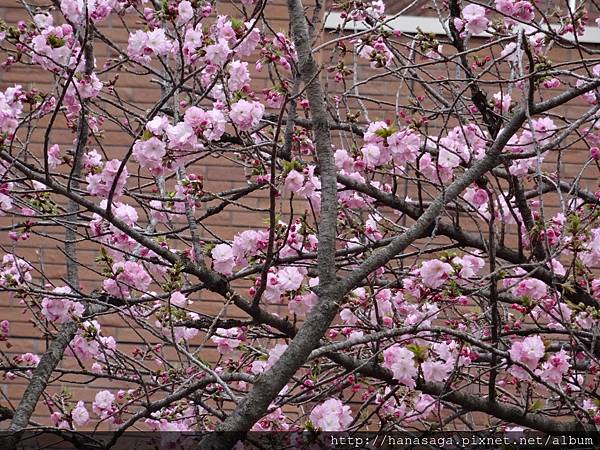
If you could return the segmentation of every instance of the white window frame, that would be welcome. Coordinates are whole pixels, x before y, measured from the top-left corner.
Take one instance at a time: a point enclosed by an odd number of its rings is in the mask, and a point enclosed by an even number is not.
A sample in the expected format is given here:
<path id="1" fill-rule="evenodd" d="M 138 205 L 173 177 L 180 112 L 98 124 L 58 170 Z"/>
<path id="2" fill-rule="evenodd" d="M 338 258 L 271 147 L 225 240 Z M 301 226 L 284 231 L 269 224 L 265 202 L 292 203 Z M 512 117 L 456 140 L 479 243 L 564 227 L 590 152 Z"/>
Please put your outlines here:
<path id="1" fill-rule="evenodd" d="M 444 35 L 446 34 L 442 25 L 437 17 L 426 17 L 403 15 L 387 19 L 386 24 L 390 29 L 397 30 L 403 33 L 410 34 L 417 34 L 417 26 L 425 33 L 433 33 L 437 35 Z M 594 25 L 585 26 L 585 31 L 583 35 L 578 36 L 578 41 L 582 43 L 595 44 L 600 44 L 600 28 Z M 330 12 L 326 14 L 325 28 L 333 30 L 343 25 L 344 21 L 340 12 Z M 365 22 L 348 20 L 345 24 L 344 29 L 350 31 L 363 31 L 371 28 Z M 568 40 L 574 41 L 574 37 L 572 33 L 567 33 L 562 37 Z M 477 36 L 485 37 L 489 36 L 488 32 Z M 554 29 L 558 30 L 559 26 L 555 26 Z"/>

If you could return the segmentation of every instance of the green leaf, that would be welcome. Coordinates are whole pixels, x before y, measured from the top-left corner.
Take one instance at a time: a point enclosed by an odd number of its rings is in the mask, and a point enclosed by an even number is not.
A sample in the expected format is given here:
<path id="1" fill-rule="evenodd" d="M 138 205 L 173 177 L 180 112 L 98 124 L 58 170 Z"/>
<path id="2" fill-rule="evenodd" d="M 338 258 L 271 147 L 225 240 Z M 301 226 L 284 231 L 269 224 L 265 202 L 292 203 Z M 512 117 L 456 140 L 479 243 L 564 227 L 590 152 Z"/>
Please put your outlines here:
<path id="1" fill-rule="evenodd" d="M 543 409 L 545 405 L 545 403 L 543 400 L 539 399 L 532 404 L 530 409 L 534 412 L 539 411 Z"/>
<path id="2" fill-rule="evenodd" d="M 61 38 L 57 37 L 53 35 L 49 35 L 47 39 L 48 42 L 53 49 L 59 48 L 64 46 L 65 44 L 65 40 Z"/>
<path id="3" fill-rule="evenodd" d="M 390 127 L 378 129 L 375 133 L 378 136 L 384 138 L 390 137 L 396 130 L 395 129 L 393 126 L 390 126 Z"/>
<path id="4" fill-rule="evenodd" d="M 230 21 L 231 21 L 231 25 L 234 30 L 243 30 L 244 28 L 244 23 L 242 20 L 235 18 L 231 18 Z"/>
<path id="5" fill-rule="evenodd" d="M 309 420 L 305 423 L 305 426 L 306 430 L 311 431 L 315 431 L 317 430 L 313 423 Z"/>
<path id="6" fill-rule="evenodd" d="M 419 363 L 424 362 L 427 358 L 428 351 L 428 347 L 415 344 L 410 344 L 405 347 L 409 350 L 414 354 L 416 359 Z"/>

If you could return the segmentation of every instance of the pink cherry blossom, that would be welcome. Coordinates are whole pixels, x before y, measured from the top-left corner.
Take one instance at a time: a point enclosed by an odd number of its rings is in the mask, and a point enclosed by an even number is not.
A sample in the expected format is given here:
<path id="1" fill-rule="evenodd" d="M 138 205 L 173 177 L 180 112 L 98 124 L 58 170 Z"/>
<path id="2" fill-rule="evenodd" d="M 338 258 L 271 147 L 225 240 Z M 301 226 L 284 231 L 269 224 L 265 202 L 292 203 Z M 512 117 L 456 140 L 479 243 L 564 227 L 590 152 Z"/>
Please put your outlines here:
<path id="1" fill-rule="evenodd" d="M 308 293 L 297 295 L 289 301 L 288 306 L 290 313 L 295 314 L 301 317 L 306 316 L 312 309 L 317 302 L 318 298 L 316 294 L 312 292 L 308 292 Z M 309 284 L 311 287 L 315 285 L 314 279 L 310 279 Z"/>
<path id="2" fill-rule="evenodd" d="M 503 14 L 510 16 L 512 16 L 513 15 L 515 10 L 514 5 L 514 0 L 495 0 L 495 6 L 497 10 Z"/>
<path id="3" fill-rule="evenodd" d="M 134 61 L 139 62 L 149 62 L 150 60 L 151 50 L 146 47 L 148 40 L 147 34 L 141 30 L 137 30 L 129 35 L 129 44 L 127 49 L 127 53 L 129 57 Z"/>
<path id="4" fill-rule="evenodd" d="M 100 22 L 107 18 L 112 11 L 115 5 L 115 2 L 110 0 L 88 0 L 87 5 L 87 14 L 90 19 L 95 22 Z M 65 15 L 75 22 L 80 22 L 85 19 L 83 12 L 83 0 L 63 0 L 61 3 L 61 9 Z"/>
<path id="5" fill-rule="evenodd" d="M 131 261 L 117 262 L 112 266 L 113 278 L 108 279 L 103 281 L 103 286 L 106 291 L 112 295 L 119 297 L 128 297 L 130 294 L 130 289 L 134 288 L 140 291 L 146 291 L 152 280 L 142 264 Z"/>
<path id="6" fill-rule="evenodd" d="M 89 414 L 85 406 L 83 401 L 78 401 L 77 405 L 71 412 L 71 417 L 75 425 L 80 426 L 86 425 L 89 421 Z"/>
<path id="7" fill-rule="evenodd" d="M 361 152 L 363 156 L 363 160 L 369 168 L 374 168 L 380 164 L 381 150 L 379 146 L 375 144 L 368 144 L 362 148 Z"/>
<path id="8" fill-rule="evenodd" d="M 460 158 L 457 154 L 446 149 L 442 148 L 439 153 L 438 158 L 438 164 L 443 168 L 448 169 L 452 169 L 460 165 Z"/>
<path id="9" fill-rule="evenodd" d="M 425 285 L 435 289 L 443 285 L 448 276 L 453 270 L 451 265 L 436 259 L 423 262 L 419 273 Z"/>
<path id="10" fill-rule="evenodd" d="M 92 407 L 93 411 L 102 418 L 106 418 L 113 413 L 113 405 L 116 398 L 114 394 L 107 390 L 104 390 L 97 393 L 95 397 Z"/>
<path id="11" fill-rule="evenodd" d="M 600 228 L 595 228 L 591 230 L 591 239 L 586 243 L 584 252 L 580 256 L 581 260 L 586 264 L 590 266 L 593 266 L 600 262 Z"/>
<path id="12" fill-rule="evenodd" d="M 34 21 L 37 27 L 41 29 L 43 29 L 51 26 L 54 24 L 54 20 L 51 14 L 45 13 L 40 13 L 35 15 L 34 16 Z"/>
<path id="13" fill-rule="evenodd" d="M 257 126 L 263 116 L 265 108 L 260 102 L 251 102 L 244 100 L 240 100 L 232 106 L 229 116 L 233 122 L 238 128 L 241 131 L 248 131 L 254 127 Z"/>
<path id="14" fill-rule="evenodd" d="M 383 144 L 384 138 L 379 133 L 388 129 L 388 123 L 384 121 L 380 120 L 369 123 L 363 137 L 364 142 L 370 144 Z"/>
<path id="15" fill-rule="evenodd" d="M 165 55 L 171 51 L 173 45 L 167 36 L 165 30 L 161 28 L 157 28 L 157 29 L 147 32 L 147 36 L 146 47 L 156 54 L 159 55 Z"/>
<path id="16" fill-rule="evenodd" d="M 61 10 L 65 16 L 73 22 L 78 23 L 84 18 L 83 13 L 84 4 L 83 0 L 61 0 L 60 5 Z"/>
<path id="17" fill-rule="evenodd" d="M 463 195 L 464 199 L 470 203 L 476 208 L 478 209 L 482 207 L 487 205 L 489 201 L 489 196 L 486 190 L 478 187 L 471 187 L 466 189 L 465 193 Z"/>
<path id="18" fill-rule="evenodd" d="M 191 4 L 188 0 L 184 0 L 179 3 L 177 10 L 178 10 L 178 14 L 176 22 L 180 26 L 185 24 L 193 18 L 194 12 Z"/>
<path id="19" fill-rule="evenodd" d="M 232 275 L 235 264 L 234 258 L 233 251 L 232 247 L 228 244 L 219 244 L 215 246 L 211 253 L 213 260 L 213 266 L 214 270 L 224 275 Z"/>
<path id="20" fill-rule="evenodd" d="M 66 286 L 62 287 L 53 288 L 52 293 L 57 295 L 50 297 L 45 297 L 42 301 L 42 314 L 49 320 L 58 323 L 64 323 L 72 319 L 70 317 L 82 317 L 84 311 L 84 307 L 81 303 L 65 298 L 61 298 L 59 294 L 69 294 L 73 292 L 70 287 Z"/>
<path id="21" fill-rule="evenodd" d="M 547 286 L 542 281 L 535 279 L 531 278 L 527 278 L 519 282 L 516 287 L 511 290 L 513 295 L 522 297 L 526 296 L 535 300 L 538 300 L 545 296 L 547 292 Z"/>
<path id="22" fill-rule="evenodd" d="M 45 69 L 50 71 L 57 72 L 61 70 L 65 67 L 72 67 L 76 61 L 73 57 L 74 51 L 78 51 L 79 47 L 73 37 L 73 28 L 69 25 L 64 25 L 60 26 L 50 26 L 44 29 L 41 33 L 32 39 L 32 45 L 35 53 L 32 57 L 32 61 L 40 65 Z"/>
<path id="23" fill-rule="evenodd" d="M 32 281 L 32 277 L 31 272 L 33 268 L 28 262 L 11 254 L 7 254 L 3 256 L 0 273 L 0 286 L 7 287 L 16 287 L 25 283 L 28 283 Z"/>
<path id="24" fill-rule="evenodd" d="M 278 109 L 283 105 L 284 97 L 282 93 L 272 89 L 263 91 L 265 95 L 265 101 L 267 105 L 271 108 Z"/>
<path id="25" fill-rule="evenodd" d="M 103 87 L 103 83 L 98 78 L 96 74 L 92 73 L 91 75 L 78 78 L 74 82 L 74 84 L 70 85 L 67 94 L 67 101 L 77 102 L 76 94 L 83 99 L 87 99 L 97 97 Z M 69 96 L 74 98 L 69 100 Z"/>
<path id="26" fill-rule="evenodd" d="M 484 267 L 485 263 L 484 259 L 479 257 L 467 254 L 462 257 L 455 257 L 452 262 L 461 266 L 461 268 L 458 274 L 461 278 L 467 279 L 476 276 L 483 267 Z"/>
<path id="27" fill-rule="evenodd" d="M 185 151 L 192 151 L 196 146 L 197 142 L 197 138 L 192 127 L 187 122 L 180 122 L 173 126 L 168 126 L 166 131 L 169 147 L 173 149 Z"/>
<path id="28" fill-rule="evenodd" d="M 163 164 L 162 160 L 166 153 L 166 147 L 165 143 L 156 137 L 153 137 L 145 141 L 139 140 L 133 145 L 133 156 L 140 165 L 140 166 L 148 169 L 159 175 L 162 172 Z"/>
<path id="29" fill-rule="evenodd" d="M 198 107 L 192 106 L 186 110 L 184 117 L 184 122 L 191 127 L 197 134 L 201 132 L 206 140 L 212 141 L 220 139 L 224 132 L 226 120 L 222 111 L 218 109 L 214 109 L 206 111 Z"/>
<path id="30" fill-rule="evenodd" d="M 378 38 L 377 40 L 365 43 L 360 40 L 357 41 L 357 52 L 359 56 L 370 61 L 370 66 L 373 68 L 387 67 L 391 65 L 393 60 L 393 54 L 387 46 L 382 38 Z"/>
<path id="31" fill-rule="evenodd" d="M 0 322 L 0 341 L 4 341 L 8 340 L 9 333 L 10 329 L 10 322 L 7 320 L 3 320 L 1 321 Z"/>
<path id="32" fill-rule="evenodd" d="M 186 296 L 179 291 L 175 291 L 177 292 L 172 293 L 170 297 L 170 303 L 173 305 L 180 307 L 184 307 L 188 305 L 188 300 Z"/>
<path id="33" fill-rule="evenodd" d="M 40 357 L 38 355 L 31 353 L 25 353 L 21 355 L 19 355 L 14 358 L 16 362 L 24 366 L 29 367 L 37 367 L 40 361 Z"/>
<path id="34" fill-rule="evenodd" d="M 466 22 L 465 29 L 469 34 L 481 34 L 487 29 L 489 21 L 485 16 L 486 12 L 485 8 L 479 5 L 469 4 L 463 8 L 462 15 Z"/>
<path id="35" fill-rule="evenodd" d="M 392 371 L 394 379 L 408 387 L 411 388 L 415 387 L 415 380 L 417 373 L 417 367 L 415 366 L 414 355 L 410 350 L 398 344 L 396 344 L 383 351 L 384 359 L 383 366 Z"/>
<path id="36" fill-rule="evenodd" d="M 230 62 L 228 66 L 229 77 L 228 84 L 228 88 L 232 91 L 236 91 L 242 89 L 246 84 L 250 82 L 250 77 L 248 69 L 248 62 L 242 62 L 238 60 L 233 60 L 235 61 Z"/>
<path id="37" fill-rule="evenodd" d="M 337 149 L 334 154 L 335 162 L 336 166 L 339 170 L 343 170 L 347 172 L 351 172 L 354 166 L 354 160 L 350 156 L 346 150 L 342 149 Z"/>
<path id="38" fill-rule="evenodd" d="M 444 362 L 438 361 L 426 361 L 421 365 L 423 372 L 423 374 L 425 381 L 437 382 L 441 382 L 447 379 L 448 373 L 452 370 L 452 366 Z"/>
<path id="39" fill-rule="evenodd" d="M 58 144 L 55 144 L 48 148 L 48 166 L 51 168 L 55 168 L 62 164 L 62 160 L 60 154 L 60 148 Z"/>
<path id="40" fill-rule="evenodd" d="M 560 352 L 553 354 L 547 361 L 543 363 L 539 374 L 543 381 L 552 384 L 559 384 L 572 365 L 569 363 L 570 357 L 562 348 Z"/>
<path id="41" fill-rule="evenodd" d="M 513 42 L 509 42 L 504 48 L 501 52 L 500 55 L 502 58 L 506 57 L 508 61 L 515 63 L 517 62 L 517 61 L 520 57 L 521 53 L 519 49 L 517 48 L 517 44 Z"/>
<path id="42" fill-rule="evenodd" d="M 265 361 L 256 360 L 252 365 L 252 373 L 259 374 L 270 369 L 279 359 L 284 353 L 288 346 L 285 344 L 276 344 L 269 352 L 269 358 Z"/>
<path id="43" fill-rule="evenodd" d="M 114 209 L 114 213 L 116 217 L 130 227 L 134 226 L 138 219 L 138 215 L 136 209 L 129 205 L 122 203 L 116 203 Z"/>
<path id="44" fill-rule="evenodd" d="M 457 17 L 456 16 L 453 20 L 454 27 L 455 27 L 458 32 L 460 32 L 464 29 L 465 21 Z"/>
<path id="45" fill-rule="evenodd" d="M 288 431 L 290 428 L 287 417 L 286 417 L 281 408 L 276 408 L 265 417 L 257 422 L 250 431 Z M 272 410 L 272 407 L 268 408 Z"/>
<path id="46" fill-rule="evenodd" d="M 512 101 L 511 94 L 499 92 L 493 95 L 494 103 L 495 108 L 502 113 L 505 113 L 509 111 L 511 106 Z"/>
<path id="47" fill-rule="evenodd" d="M 22 89 L 21 85 L 17 85 L 7 88 L 4 92 L 0 92 L 0 131 L 3 131 L 12 134 L 16 129 L 17 124 L 23 109 L 22 99 L 23 99 Z"/>
<path id="48" fill-rule="evenodd" d="M 530 336 L 521 341 L 514 342 L 509 351 L 510 356 L 513 361 L 523 364 L 530 370 L 535 370 L 539 362 L 545 353 L 545 347 L 543 342 L 539 336 Z M 522 379 L 529 379 L 529 374 L 522 367 L 513 365 L 510 369 L 511 374 L 516 377 Z"/>
<path id="49" fill-rule="evenodd" d="M 293 193 L 298 191 L 302 188 L 305 179 L 304 175 L 297 171 L 293 169 L 287 175 L 284 183 L 287 190 Z"/>
<path id="50" fill-rule="evenodd" d="M 87 191 L 92 195 L 103 197 L 107 197 L 111 190 L 115 181 L 118 172 L 121 165 L 121 161 L 114 159 L 107 162 L 106 163 L 102 172 L 98 174 L 94 173 L 90 173 L 86 176 L 87 186 Z M 115 185 L 114 191 L 116 197 L 121 196 L 129 175 L 126 167 L 124 167 Z"/>
<path id="51" fill-rule="evenodd" d="M 10 368 L 3 373 L 4 384 L 37 382 L 43 348 L 24 348 L 18 323 L 32 324 L 66 355 L 52 370 L 29 423 L 68 430 L 144 428 L 162 433 L 165 447 L 178 445 L 183 432 L 212 429 L 254 393 L 278 370 L 287 377 L 256 411 L 244 412 L 246 430 L 271 432 L 309 430 L 339 432 L 368 425 L 418 429 L 448 419 L 448 430 L 460 426 L 452 410 L 475 404 L 490 382 L 490 364 L 495 364 L 498 407 L 480 407 L 481 423 L 516 430 L 503 410 L 518 404 L 521 424 L 536 426 L 534 414 L 568 429 L 575 407 L 580 428 L 600 426 L 600 407 L 594 403 L 594 380 L 600 369 L 589 341 L 600 322 L 596 309 L 600 301 L 600 195 L 596 181 L 600 158 L 599 66 L 588 57 L 562 64 L 559 52 L 568 38 L 574 54 L 591 51 L 571 36 L 582 36 L 590 18 L 584 8 L 549 15 L 552 24 L 538 23 L 533 0 L 462 1 L 451 15 L 442 1 L 440 20 L 458 34 L 459 51 L 443 51 L 447 40 L 426 32 L 409 46 L 410 36 L 387 20 L 385 0 L 341 2 L 336 11 L 350 34 L 332 41 L 321 26 L 308 39 L 294 21 L 285 32 L 255 0 L 243 0 L 230 8 L 208 1 L 60 0 L 8 15 L 0 27 L 2 79 L 22 81 L 0 89 L 0 213 L 5 239 L 0 267 L 0 285 L 5 305 L 24 317 L 0 322 L 0 340 Z M 67 384 L 87 377 L 94 401 L 86 404 Z M 314 348 L 333 346 L 340 361 L 294 340 L 294 332 L 310 334 Z M 498 282 L 498 315 L 491 314 L 488 294 Z M 306 62 L 311 53 L 322 70 L 315 78 Z M 328 327 L 315 322 L 322 311 L 331 313 Z M 319 111 L 326 111 L 329 134 L 319 124 Z M 335 258 L 335 267 L 322 266 L 323 253 Z M 290 445 L 304 448 L 304 436 L 293 436 Z M 59 331 L 67 323 L 72 332 L 63 340 Z"/>
<path id="52" fill-rule="evenodd" d="M 268 233 L 264 231 L 247 230 L 238 234 L 234 238 L 232 246 L 232 253 L 238 264 L 243 265 L 247 263 L 247 258 L 256 255 L 259 251 L 267 248 L 268 242 Z"/>
<path id="53" fill-rule="evenodd" d="M 399 165 L 404 165 L 408 163 L 414 163 L 421 149 L 421 139 L 419 135 L 410 129 L 407 128 L 392 134 L 387 140 L 395 163 Z"/>
<path id="54" fill-rule="evenodd" d="M 218 328 L 213 336 L 211 336 L 211 341 L 217 345 L 217 350 L 221 353 L 226 355 L 230 353 L 239 347 L 243 339 L 243 335 L 242 331 L 238 328 L 232 328 L 228 329 Z"/>
<path id="55" fill-rule="evenodd" d="M 306 274 L 306 269 L 302 268 L 290 267 L 284 267 L 277 272 L 277 276 L 279 287 L 284 291 L 294 291 L 300 288 Z"/>
<path id="56" fill-rule="evenodd" d="M 169 125 L 169 121 L 167 117 L 162 115 L 157 115 L 151 120 L 146 124 L 146 129 L 152 133 L 156 136 L 161 136 L 165 132 Z"/>
<path id="57" fill-rule="evenodd" d="M 95 150 L 91 150 L 84 155 L 84 165 L 87 170 L 95 168 L 103 166 L 102 165 L 102 156 Z"/>
<path id="58" fill-rule="evenodd" d="M 205 62 L 217 66 L 222 66 L 227 60 L 229 56 L 232 52 L 230 48 L 227 40 L 223 38 L 219 38 L 217 43 L 210 45 L 206 47 L 206 54 L 204 58 Z"/>
<path id="59" fill-rule="evenodd" d="M 548 80 L 546 80 L 543 82 L 543 86 L 548 89 L 555 89 L 560 87 L 561 83 L 559 79 L 557 78 L 552 78 Z"/>
<path id="60" fill-rule="evenodd" d="M 243 56 L 250 56 L 256 47 L 259 43 L 261 39 L 261 35 L 260 30 L 255 25 L 254 27 L 252 22 L 246 22 L 244 25 L 246 30 L 245 31 L 246 36 L 243 41 L 239 44 L 235 50 L 238 55 Z"/>
<path id="61" fill-rule="evenodd" d="M 168 38 L 164 29 L 158 28 L 154 30 L 145 32 L 141 30 L 137 30 L 129 35 L 129 39 L 127 51 L 128 56 L 134 61 L 141 63 L 149 63 L 152 55 L 165 55 L 171 51 L 173 47 L 173 43 Z"/>
<path id="62" fill-rule="evenodd" d="M 515 2 L 514 7 L 514 17 L 526 23 L 533 21 L 535 17 L 535 10 L 531 2 L 527 0 L 522 0 L 524 1 L 519 1 Z"/>
<path id="63" fill-rule="evenodd" d="M 321 404 L 317 405 L 312 411 L 310 415 L 310 420 L 317 429 L 324 431 L 341 431 L 346 430 L 353 420 L 349 406 L 344 404 L 338 399 L 332 399 L 327 400 Z"/>
<path id="64" fill-rule="evenodd" d="M 430 414 L 440 410 L 443 407 L 438 400 L 434 399 L 431 395 L 421 393 L 418 398 L 414 406 L 414 410 L 416 414 L 411 414 L 409 418 L 408 417 L 408 422 L 413 422 L 418 420 L 427 418 Z"/>

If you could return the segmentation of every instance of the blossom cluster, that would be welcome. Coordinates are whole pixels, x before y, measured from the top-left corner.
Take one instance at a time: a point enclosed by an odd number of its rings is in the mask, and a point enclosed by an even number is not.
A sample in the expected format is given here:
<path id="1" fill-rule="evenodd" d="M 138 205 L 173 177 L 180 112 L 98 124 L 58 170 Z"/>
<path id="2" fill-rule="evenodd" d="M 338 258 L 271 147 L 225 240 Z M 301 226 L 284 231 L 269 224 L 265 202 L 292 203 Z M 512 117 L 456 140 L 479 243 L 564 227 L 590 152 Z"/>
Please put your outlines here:
<path id="1" fill-rule="evenodd" d="M 365 21 L 369 28 L 347 39 L 342 34 L 317 49 L 333 48 L 328 68 L 312 81 L 334 75 L 325 103 L 332 146 L 324 148 L 310 90 L 294 80 L 306 65 L 290 35 L 273 30 L 254 0 L 242 0 L 230 17 L 210 2 L 179 0 L 155 4 L 115 0 L 60 0 L 60 11 L 38 11 L 12 28 L 0 23 L 0 40 L 12 48 L 1 69 L 23 62 L 50 72 L 55 84 L 39 90 L 14 85 L 0 92 L 0 216 L 7 216 L 8 240 L 0 266 L 0 287 L 37 328 L 52 336 L 64 323 L 76 324 L 64 353 L 78 362 L 77 373 L 66 363 L 60 372 L 133 384 L 132 390 L 95 389 L 92 405 L 62 392 L 45 399 L 53 426 L 71 430 L 104 421 L 117 426 L 137 414 L 152 431 L 214 429 L 226 410 L 298 350 L 294 336 L 302 336 L 302 327 L 325 315 L 336 318 L 315 339 L 304 360 L 252 427 L 254 431 L 324 430 L 343 431 L 367 425 L 350 400 L 361 399 L 388 426 L 402 427 L 437 419 L 449 396 L 432 396 L 438 387 L 471 393 L 471 386 L 497 387 L 498 405 L 528 407 L 541 397 L 553 411 L 577 409 L 577 421 L 600 421 L 596 391 L 583 374 L 598 375 L 600 367 L 590 346 L 599 323 L 600 194 L 584 189 L 582 180 L 599 167 L 598 86 L 582 91 L 600 78 L 600 65 L 554 65 L 549 56 L 557 35 L 582 34 L 588 18 L 582 7 L 551 30 L 536 23 L 542 11 L 530 0 L 495 0 L 493 8 L 470 2 L 448 10 L 449 43 L 420 31 L 409 38 L 385 25 L 385 3 L 380 0 L 337 2 L 343 21 Z M 17 256 L 41 239 L 53 239 L 53 227 L 68 228 L 64 244 L 97 258 L 76 281 L 47 267 L 40 253 L 39 265 Z M 408 86 L 410 101 L 368 115 L 362 84 L 364 72 L 373 80 L 395 76 Z M 150 109 L 133 104 L 121 86 L 120 73 L 159 85 L 160 97 Z M 2 375 L 8 381 L 34 377 L 42 356 L 21 350 L 11 354 L 11 370 Z M 125 49 L 93 27 L 117 17 L 127 22 L 131 16 L 143 25 L 127 31 Z M 590 109 L 575 121 L 550 109 L 561 87 Z M 320 264 L 324 247 L 330 250 L 338 283 L 334 305 L 329 309 Z M 116 316 L 146 340 L 132 349 L 119 344 L 106 316 Z M 62 120 L 74 137 L 71 145 L 58 140 L 50 126 L 41 146 L 27 135 L 44 123 Z M 203 389 L 164 404 L 152 404 L 154 397 L 202 382 Z M 101 39 L 115 51 L 100 68 L 87 39 Z M 220 229 L 211 218 L 227 209 L 236 231 Z M 10 348 L 13 338 L 9 320 L 1 320 L 0 342 Z M 288 418 L 286 406 L 296 402 L 306 405 L 297 420 Z M 217 178 L 230 170 L 242 178 L 239 186 Z M 345 58 L 350 48 L 363 63 L 350 68 Z M 322 216 L 333 210 L 334 225 L 328 236 Z M 252 213 L 262 221 L 251 224 L 237 218 Z M 460 74 L 435 77 L 457 64 Z M 65 250 L 68 264 L 84 258 Z M 128 141 L 111 142 L 116 128 Z M 474 51 L 473 41 L 493 35 Z M 590 149 L 570 157 L 577 144 Z M 409 57 L 403 53 L 406 38 L 411 40 Z M 414 89 L 423 72 L 429 81 Z M 489 82 L 495 72 L 508 75 Z"/>

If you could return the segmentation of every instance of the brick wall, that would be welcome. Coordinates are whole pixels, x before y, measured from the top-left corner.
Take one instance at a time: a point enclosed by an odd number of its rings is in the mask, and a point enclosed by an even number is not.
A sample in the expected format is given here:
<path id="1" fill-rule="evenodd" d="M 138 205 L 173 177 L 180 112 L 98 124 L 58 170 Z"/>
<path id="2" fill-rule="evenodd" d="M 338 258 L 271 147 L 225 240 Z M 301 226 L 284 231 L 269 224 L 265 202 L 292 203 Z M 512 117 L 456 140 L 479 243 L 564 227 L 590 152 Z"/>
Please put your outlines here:
<path id="1" fill-rule="evenodd" d="M 48 343 L 32 325 L 29 314 L 7 292 L 0 292 L 0 319 L 11 320 L 11 348 L 1 347 L 8 357 L 29 351 L 40 353 L 44 351 Z M 40 262 L 39 268 L 47 278 L 57 281 L 65 275 L 65 258 L 62 252 L 63 236 L 59 227 L 46 227 L 49 238 L 34 237 L 18 245 L 18 254 L 28 259 Z M 203 222 L 201 231 L 203 238 L 213 235 L 229 240 L 237 233 L 246 229 L 264 227 L 266 216 L 265 212 L 253 212 L 231 204 L 225 211 Z M 392 77 L 384 77 L 360 87 L 360 94 L 375 100 L 367 102 L 371 120 L 393 118 L 396 99 L 401 103 L 409 94 L 407 85 Z M 240 167 L 223 158 L 205 158 L 194 166 L 195 173 L 204 176 L 206 192 L 219 192 L 245 185 L 244 174 Z M 124 100 L 131 102 L 143 110 L 149 109 L 161 94 L 149 76 L 136 76 L 122 72 L 115 85 Z M 16 65 L 8 71 L 0 72 L 0 90 L 18 82 L 28 89 L 34 87 L 42 91 L 50 90 L 53 82 L 51 74 L 36 67 Z M 137 346 L 142 336 L 152 343 L 158 340 L 112 314 L 101 319 L 106 335 L 114 336 L 122 352 L 129 352 Z M 553 171 L 560 164 L 564 176 L 571 178 L 576 176 L 588 154 L 587 148 L 580 142 L 574 144 L 558 162 L 550 155 L 544 164 L 544 170 Z M 84 242 L 79 249 L 79 258 L 83 288 L 88 291 L 99 286 L 99 279 L 94 270 L 98 247 Z M 131 138 L 120 131 L 115 124 L 108 124 L 101 143 L 109 158 L 121 158 L 132 143 Z M 266 12 L 275 31 L 288 31 L 286 3 L 278 0 L 269 2 Z M 71 376 L 63 379 L 50 390 L 50 395 L 62 385 L 69 386 L 77 399 L 91 401 L 96 390 L 80 384 L 81 378 Z M 23 8 L 16 0 L 0 0 L 0 15 L 9 25 L 26 18 Z M 119 19 L 114 17 L 101 25 L 99 30 L 126 48 L 128 34 Z M 193 297 L 201 311 L 208 314 L 218 314 L 223 306 L 222 299 L 204 292 L 201 297 Z M 59 120 L 52 132 L 51 141 L 67 149 L 73 140 L 73 135 L 66 127 L 64 121 Z M 1 393 L 15 405 L 20 399 L 25 386 L 22 382 L 7 383 L 0 379 Z M 577 118 L 588 108 L 579 100 L 571 102 L 554 117 L 559 124 L 562 117 Z M 555 47 L 550 56 L 555 61 L 577 61 L 580 57 L 575 50 Z M 115 55 L 114 51 L 98 41 L 94 51 L 99 67 Z M 265 208 L 269 205 L 264 193 L 257 192 L 244 199 L 243 204 L 255 208 Z M 265 70 L 260 74 L 253 70 L 254 87 L 257 93 L 270 86 Z M 594 191 L 599 187 L 594 167 L 583 171 L 584 184 Z M 125 388 L 122 382 L 99 380 L 90 383 L 96 388 Z M 46 121 L 42 121 L 38 129 L 33 131 L 32 145 L 41 147 Z M 204 359 L 213 360 L 218 356 L 215 348 L 209 343 L 203 354 Z M 366 78 L 376 73 L 359 61 L 358 66 L 362 77 Z M 218 12 L 225 13 L 234 10 L 231 4 L 221 1 Z M 0 216 L 0 226 L 8 226 L 18 219 Z M 0 245 L 9 250 L 12 245 L 3 233 L 0 238 Z M 343 88 L 329 80 L 327 86 L 332 94 Z M 244 317 L 233 307 L 227 307 L 226 315 Z M 77 367 L 74 358 L 65 358 L 64 367 Z M 433 81 L 446 74 L 433 70 L 429 73 Z M 306 209 L 305 203 L 295 202 L 294 207 L 296 212 Z M 138 26 L 129 15 L 124 22 L 129 27 Z M 547 205 L 550 213 L 558 198 L 554 197 Z M 414 187 L 408 186 L 405 193 L 414 197 Z M 195 343 L 203 342 L 205 336 L 201 333 Z M 348 63 L 353 63 L 353 55 L 347 55 Z M 34 420 L 44 421 L 44 416 L 35 416 Z M 469 227 L 475 231 L 478 227 L 473 223 Z M 437 129 L 434 122 L 431 134 Z M 0 52 L 0 62 L 5 55 Z M 287 205 L 281 212 L 287 213 Z M 548 97 L 555 92 L 546 92 Z"/>

